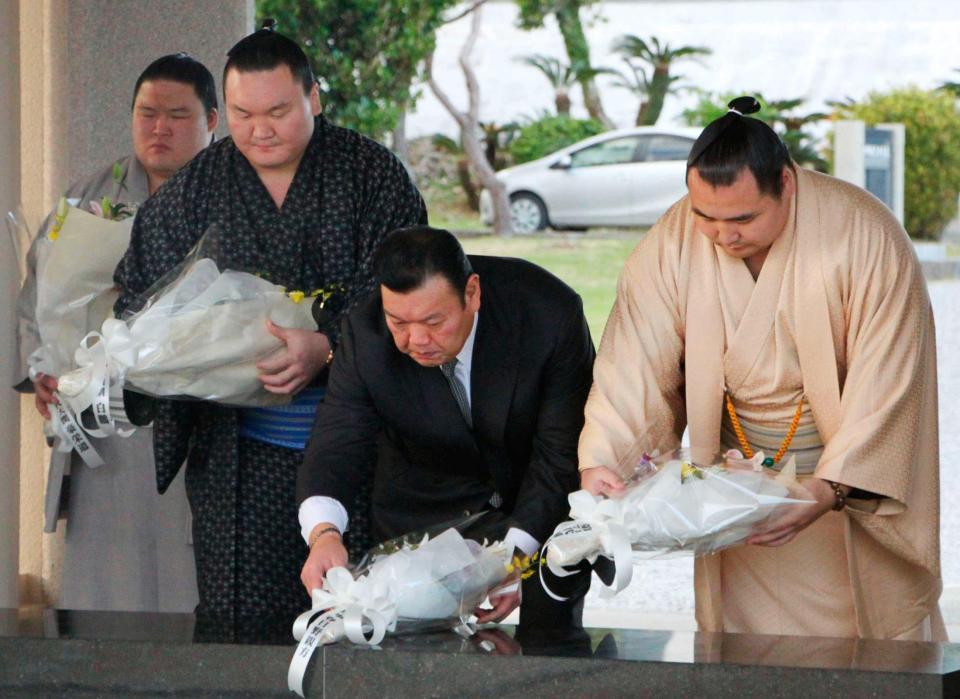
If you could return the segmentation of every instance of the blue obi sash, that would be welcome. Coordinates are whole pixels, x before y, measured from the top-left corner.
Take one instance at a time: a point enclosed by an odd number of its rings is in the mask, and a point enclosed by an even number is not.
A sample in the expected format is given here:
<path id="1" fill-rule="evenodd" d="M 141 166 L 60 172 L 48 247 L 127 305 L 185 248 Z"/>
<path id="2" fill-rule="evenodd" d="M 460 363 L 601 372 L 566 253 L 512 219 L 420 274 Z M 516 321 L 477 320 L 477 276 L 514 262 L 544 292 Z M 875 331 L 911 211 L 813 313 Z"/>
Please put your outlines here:
<path id="1" fill-rule="evenodd" d="M 291 403 L 274 407 L 248 408 L 240 411 L 240 436 L 278 446 L 293 449 L 304 450 L 310 436 L 318 404 L 325 395 L 325 387 L 313 387 L 304 389 L 295 395 Z"/>

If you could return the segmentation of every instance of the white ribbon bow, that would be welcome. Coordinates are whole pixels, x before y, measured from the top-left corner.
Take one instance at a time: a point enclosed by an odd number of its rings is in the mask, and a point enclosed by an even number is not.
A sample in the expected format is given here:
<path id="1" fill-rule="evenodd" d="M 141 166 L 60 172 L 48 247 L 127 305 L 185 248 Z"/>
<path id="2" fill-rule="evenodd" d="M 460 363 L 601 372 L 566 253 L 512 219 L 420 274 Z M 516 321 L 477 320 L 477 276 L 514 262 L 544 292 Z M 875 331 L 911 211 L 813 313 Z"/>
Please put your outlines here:
<path id="1" fill-rule="evenodd" d="M 397 619 L 397 592 L 394 586 L 385 581 L 378 580 L 368 574 L 355 579 L 348 570 L 342 567 L 335 567 L 327 571 L 322 588 L 312 590 L 312 608 L 294 621 L 293 636 L 299 643 L 288 670 L 288 688 L 303 697 L 303 680 L 310 660 L 318 647 L 336 642 L 345 636 L 353 643 L 374 646 L 381 643 L 387 631 L 395 631 Z"/>
<path id="2" fill-rule="evenodd" d="M 128 438 L 136 428 L 123 429 L 117 425 L 117 421 L 126 422 L 122 407 L 122 375 L 118 375 L 114 359 L 115 353 L 111 351 L 111 340 L 97 332 L 91 332 L 84 337 L 74 355 L 77 368 L 61 376 L 58 381 L 58 390 L 55 394 L 59 402 L 53 405 L 51 424 L 54 434 L 61 439 L 56 449 L 65 452 L 75 449 L 89 467 L 102 466 L 103 461 L 86 435 L 101 438 L 114 435 Z M 47 365 L 45 354 L 39 350 L 30 357 L 32 378 Z M 92 406 L 97 427 L 85 427 L 78 416 Z M 126 331 L 126 325 L 114 318 L 104 322 L 104 332 L 115 330 L 118 325 Z M 120 347 L 125 349 L 121 340 Z"/>
<path id="3" fill-rule="evenodd" d="M 586 558 L 590 563 L 595 562 L 599 554 L 614 560 L 615 576 L 611 586 L 604 585 L 600 594 L 602 598 L 609 598 L 625 588 L 633 577 L 633 560 L 629 530 L 624 521 L 623 509 L 619 500 L 595 496 L 584 490 L 572 492 L 568 497 L 571 521 L 560 524 L 544 546 L 548 569 L 557 577 L 566 577 L 576 572 L 566 570 L 549 555 L 549 546 L 555 540 L 592 531 L 600 544 L 600 548 L 591 552 Z M 559 601 L 567 600 L 551 591 L 544 580 L 541 567 L 540 576 L 545 592 L 551 597 Z"/>

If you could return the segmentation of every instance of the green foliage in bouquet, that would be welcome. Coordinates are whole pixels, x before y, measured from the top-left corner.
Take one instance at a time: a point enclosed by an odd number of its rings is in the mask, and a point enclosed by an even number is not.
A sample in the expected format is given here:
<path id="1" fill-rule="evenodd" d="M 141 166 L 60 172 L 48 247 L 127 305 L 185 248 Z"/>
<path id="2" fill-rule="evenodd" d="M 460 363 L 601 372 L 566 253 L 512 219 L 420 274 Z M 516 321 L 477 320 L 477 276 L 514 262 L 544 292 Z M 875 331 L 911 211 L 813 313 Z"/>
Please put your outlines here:
<path id="1" fill-rule="evenodd" d="M 523 127 L 518 135 L 510 144 L 509 149 L 515 164 L 519 164 L 540 158 L 585 138 L 599 134 L 605 130 L 602 124 L 594 119 L 582 120 L 560 115 L 558 116 L 546 116 Z"/>
<path id="2" fill-rule="evenodd" d="M 881 123 L 904 123 L 906 132 L 904 187 L 905 228 L 912 238 L 937 240 L 946 226 L 957 215 L 957 197 L 960 190 L 960 113 L 957 108 L 955 96 L 944 90 L 928 91 L 912 86 L 885 93 L 872 92 L 862 102 L 837 105 L 836 118 L 862 120 L 869 126 Z"/>

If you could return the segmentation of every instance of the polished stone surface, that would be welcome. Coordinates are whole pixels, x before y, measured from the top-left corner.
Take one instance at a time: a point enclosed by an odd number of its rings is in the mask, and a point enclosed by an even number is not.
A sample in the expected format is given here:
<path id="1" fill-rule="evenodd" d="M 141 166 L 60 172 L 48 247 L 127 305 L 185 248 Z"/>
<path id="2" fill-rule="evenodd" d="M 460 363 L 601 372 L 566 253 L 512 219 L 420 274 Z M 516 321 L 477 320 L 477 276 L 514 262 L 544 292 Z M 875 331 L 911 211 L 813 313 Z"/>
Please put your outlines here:
<path id="1" fill-rule="evenodd" d="M 469 639 L 450 632 L 402 633 L 389 637 L 378 650 L 342 644 L 319 651 L 308 677 L 309 696 L 499 696 L 520 694 L 552 697 L 664 695 L 742 696 L 748 694 L 783 697 L 802 696 L 960 696 L 960 645 L 944 644 L 633 630 L 536 631 L 505 626 L 482 629 Z M 163 693 L 197 696 L 231 695 L 288 696 L 285 673 L 293 651 L 289 619 L 262 619 L 233 622 L 182 615 L 94 612 L 0 610 L 0 696 L 20 696 L 67 691 L 77 695 Z"/>

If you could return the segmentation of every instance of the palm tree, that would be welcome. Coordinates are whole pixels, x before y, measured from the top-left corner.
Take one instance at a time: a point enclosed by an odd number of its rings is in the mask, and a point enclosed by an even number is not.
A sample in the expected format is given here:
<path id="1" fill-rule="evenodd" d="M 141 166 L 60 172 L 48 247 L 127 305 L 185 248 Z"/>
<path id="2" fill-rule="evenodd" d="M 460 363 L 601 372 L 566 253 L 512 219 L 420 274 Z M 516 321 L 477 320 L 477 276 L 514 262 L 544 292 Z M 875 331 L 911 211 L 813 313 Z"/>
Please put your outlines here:
<path id="1" fill-rule="evenodd" d="M 712 51 L 708 47 L 684 46 L 674 49 L 667 43 L 661 44 L 657 37 L 651 37 L 648 41 L 630 34 L 619 37 L 614 43 L 613 50 L 621 54 L 631 71 L 631 75 L 620 74 L 620 80 L 615 85 L 628 89 L 641 97 L 641 101 L 636 120 L 636 125 L 652 125 L 656 123 L 662 110 L 666 96 L 678 90 L 674 85 L 683 76 L 671 75 L 671 67 L 675 61 L 683 59 L 696 59 L 700 56 L 710 55 Z"/>
<path id="2" fill-rule="evenodd" d="M 495 170 L 503 169 L 507 164 L 504 158 L 498 156 L 498 151 L 508 147 L 510 143 L 517 135 L 522 127 L 514 120 L 505 124 L 499 124 L 495 122 L 484 122 L 480 121 L 479 126 L 482 133 L 482 141 L 486 157 L 491 167 Z"/>
<path id="3" fill-rule="evenodd" d="M 548 80 L 555 93 L 555 104 L 558 115 L 569 115 L 571 101 L 569 95 L 569 91 L 578 81 L 576 73 L 572 66 L 563 64 L 559 59 L 541 54 L 535 54 L 527 56 L 519 57 L 516 60 L 540 71 Z"/>
<path id="4" fill-rule="evenodd" d="M 606 68 L 595 68 L 576 62 L 569 65 L 563 63 L 557 58 L 540 54 L 534 54 L 515 59 L 520 62 L 539 70 L 549 81 L 555 92 L 555 104 L 558 115 L 569 116 L 571 103 L 569 92 L 576 84 L 591 80 L 598 75 L 614 72 Z"/>
<path id="5" fill-rule="evenodd" d="M 826 172 L 828 168 L 827 163 L 815 147 L 814 138 L 803 129 L 807 126 L 820 121 L 828 117 L 827 113 L 813 112 L 797 115 L 796 110 L 805 100 L 801 98 L 788 99 L 768 101 L 766 105 L 771 114 L 771 123 L 782 125 L 782 130 L 780 135 L 787 147 L 793 160 L 799 164 L 810 167 L 822 172 Z"/>

